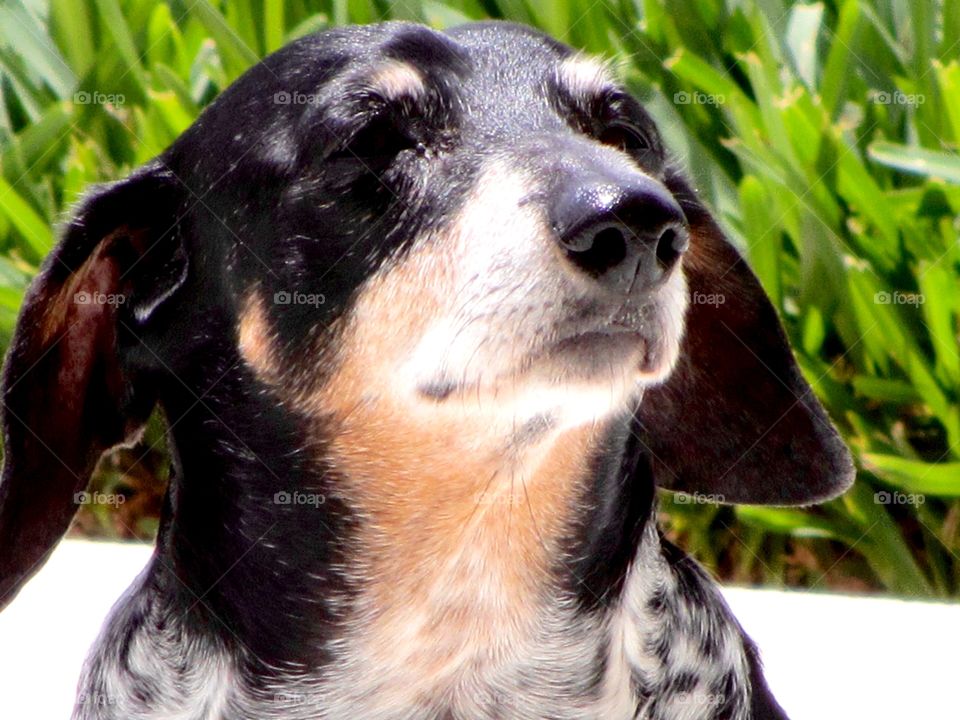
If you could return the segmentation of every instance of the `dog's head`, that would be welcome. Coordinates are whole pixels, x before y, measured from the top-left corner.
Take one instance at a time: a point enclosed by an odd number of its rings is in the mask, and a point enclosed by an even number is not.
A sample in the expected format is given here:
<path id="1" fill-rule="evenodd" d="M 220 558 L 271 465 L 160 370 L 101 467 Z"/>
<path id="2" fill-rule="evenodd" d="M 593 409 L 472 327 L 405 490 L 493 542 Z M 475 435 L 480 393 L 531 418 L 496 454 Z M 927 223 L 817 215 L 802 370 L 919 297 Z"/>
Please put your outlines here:
<path id="1" fill-rule="evenodd" d="M 300 40 L 257 66 L 235 84 L 157 161 L 87 197 L 29 291 L 7 362 L 3 388 L 5 461 L 0 489 L 0 592 L 9 597 L 65 531 L 94 466 L 105 449 L 134 437 L 169 383 L 203 365 L 215 374 L 243 371 L 268 387 L 283 389 L 291 408 L 351 416 L 384 400 L 393 408 L 391 433 L 403 435 L 406 423 L 427 426 L 469 422 L 520 441 L 635 411 L 634 427 L 663 487 L 722 495 L 728 502 L 806 504 L 833 496 L 849 484 L 850 457 L 797 368 L 776 315 L 755 278 L 668 156 L 650 117 L 603 65 L 524 27 L 488 22 L 443 34 L 406 24 L 341 29 Z M 717 298 L 715 303 L 689 303 L 692 296 Z"/>

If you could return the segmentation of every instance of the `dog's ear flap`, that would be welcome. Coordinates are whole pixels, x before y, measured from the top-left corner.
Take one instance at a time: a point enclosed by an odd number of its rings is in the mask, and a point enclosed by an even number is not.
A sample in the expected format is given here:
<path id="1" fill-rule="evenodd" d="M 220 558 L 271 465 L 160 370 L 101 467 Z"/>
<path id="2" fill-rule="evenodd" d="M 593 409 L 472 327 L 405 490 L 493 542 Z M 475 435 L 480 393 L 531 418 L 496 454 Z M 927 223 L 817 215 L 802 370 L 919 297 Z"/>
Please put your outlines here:
<path id="1" fill-rule="evenodd" d="M 691 227 L 691 246 L 683 263 L 690 294 L 685 333 L 677 366 L 664 384 L 646 390 L 637 413 L 635 429 L 650 451 L 657 485 L 676 491 L 707 494 L 727 503 L 798 505 L 818 502 L 841 493 L 851 484 L 855 470 L 849 453 L 799 369 L 775 311 L 757 279 L 738 252 L 728 243 L 718 225 L 688 187 L 677 179 L 671 188 L 681 201 Z"/>
<path id="2" fill-rule="evenodd" d="M 71 522 L 93 469 L 104 450 L 133 438 L 148 418 L 155 401 L 150 388 L 143 388 L 124 360 L 123 346 L 186 278 L 186 258 L 177 233 L 177 192 L 174 181 L 156 169 L 148 167 L 130 178 L 98 190 L 84 202 L 28 290 L 6 360 L 2 385 L 3 469 L 0 478 L 0 608 L 10 601 L 21 585 L 41 566 Z"/>

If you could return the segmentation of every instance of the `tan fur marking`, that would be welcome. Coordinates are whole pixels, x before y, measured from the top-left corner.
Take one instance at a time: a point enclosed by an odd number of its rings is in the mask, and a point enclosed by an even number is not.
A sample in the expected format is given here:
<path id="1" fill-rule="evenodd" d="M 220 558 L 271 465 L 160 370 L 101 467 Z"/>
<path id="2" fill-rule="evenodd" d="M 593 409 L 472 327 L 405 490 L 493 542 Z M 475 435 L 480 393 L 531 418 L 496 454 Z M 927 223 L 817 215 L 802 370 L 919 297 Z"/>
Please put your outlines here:
<path id="1" fill-rule="evenodd" d="M 376 70 L 369 80 L 370 87 L 388 99 L 395 99 L 405 96 L 412 96 L 423 92 L 425 88 L 423 77 L 417 69 L 408 63 L 395 61 L 385 65 Z"/>
<path id="2" fill-rule="evenodd" d="M 264 301 L 255 287 L 246 297 L 240 319 L 238 330 L 238 345 L 241 357 L 264 381 L 275 380 L 277 376 L 277 366 L 273 353 L 271 332 Z"/>
<path id="3" fill-rule="evenodd" d="M 384 662 L 410 666 L 418 680 L 433 676 L 443 683 L 455 681 L 457 673 L 486 656 L 509 656 L 533 631 L 548 583 L 549 561 L 557 556 L 556 542 L 567 527 L 586 468 L 583 460 L 593 436 L 591 427 L 577 428 L 561 435 L 554 451 L 529 463 L 498 455 L 493 444 L 481 449 L 469 445 L 485 441 L 483 428 L 468 423 L 426 422 L 415 427 L 405 423 L 403 408 L 367 407 L 352 410 L 333 448 L 338 468 L 344 471 L 369 521 L 363 529 L 369 577 L 375 578 L 364 604 L 370 609 L 366 652 Z"/>

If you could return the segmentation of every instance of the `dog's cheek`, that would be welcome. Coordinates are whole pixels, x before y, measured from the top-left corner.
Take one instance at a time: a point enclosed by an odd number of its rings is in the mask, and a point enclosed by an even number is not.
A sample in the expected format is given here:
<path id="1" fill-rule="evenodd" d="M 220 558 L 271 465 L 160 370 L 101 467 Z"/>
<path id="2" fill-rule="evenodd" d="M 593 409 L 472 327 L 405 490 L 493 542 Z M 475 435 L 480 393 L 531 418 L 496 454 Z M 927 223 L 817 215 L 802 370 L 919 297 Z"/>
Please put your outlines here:
<path id="1" fill-rule="evenodd" d="M 351 347 L 343 354 L 361 368 L 371 382 L 380 382 L 407 393 L 459 384 L 470 386 L 482 378 L 488 380 L 511 372 L 550 323 L 551 298 L 556 295 L 547 265 L 555 260 L 543 220 L 532 210 L 520 207 L 521 199 L 532 192 L 529 180 L 497 164 L 485 171 L 455 217 L 442 227 L 413 240 L 410 250 L 396 262 L 386 264 L 361 290 L 345 324 L 344 339 Z"/>

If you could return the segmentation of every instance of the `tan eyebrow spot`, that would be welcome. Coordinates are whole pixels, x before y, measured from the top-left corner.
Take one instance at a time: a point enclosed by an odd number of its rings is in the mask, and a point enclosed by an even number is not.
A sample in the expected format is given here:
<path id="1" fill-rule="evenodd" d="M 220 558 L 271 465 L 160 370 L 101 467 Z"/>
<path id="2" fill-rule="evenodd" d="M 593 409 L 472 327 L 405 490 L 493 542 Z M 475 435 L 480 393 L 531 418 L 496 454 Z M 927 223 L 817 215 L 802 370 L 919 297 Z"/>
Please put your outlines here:
<path id="1" fill-rule="evenodd" d="M 558 84 L 572 95 L 579 96 L 591 96 L 598 95 L 616 85 L 616 82 L 609 64 L 599 59 L 581 54 L 575 54 L 562 61 L 557 69 L 557 76 Z"/>
<path id="2" fill-rule="evenodd" d="M 278 368 L 273 349 L 274 338 L 269 323 L 266 310 L 259 292 L 255 288 L 247 296 L 244 301 L 238 328 L 238 346 L 241 357 L 254 371 L 260 379 L 269 382 L 277 382 Z"/>
<path id="3" fill-rule="evenodd" d="M 424 78 L 418 70 L 407 62 L 393 61 L 383 65 L 373 73 L 367 82 L 370 88 L 388 100 L 393 100 L 405 96 L 414 96 L 424 92 L 425 88 Z"/>

